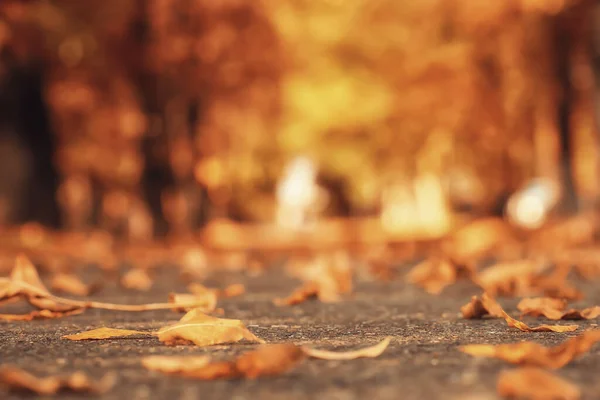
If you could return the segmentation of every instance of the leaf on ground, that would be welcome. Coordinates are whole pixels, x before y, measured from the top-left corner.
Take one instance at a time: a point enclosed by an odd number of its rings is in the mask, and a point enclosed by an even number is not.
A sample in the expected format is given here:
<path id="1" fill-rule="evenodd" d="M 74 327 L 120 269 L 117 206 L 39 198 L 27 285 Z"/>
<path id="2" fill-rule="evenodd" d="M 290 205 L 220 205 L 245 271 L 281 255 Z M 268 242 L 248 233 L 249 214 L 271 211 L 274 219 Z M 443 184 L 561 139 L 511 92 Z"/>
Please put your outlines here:
<path id="1" fill-rule="evenodd" d="M 497 358 L 512 364 L 534 366 L 556 369 L 564 366 L 581 355 L 587 352 L 598 342 L 600 342 L 600 330 L 590 330 L 567 340 L 558 346 L 550 347 L 545 347 L 539 344 L 532 342 L 525 342 L 495 345 L 483 344 L 468 345 L 460 347 L 460 351 L 478 357 Z"/>
<path id="2" fill-rule="evenodd" d="M 0 384 L 10 389 L 21 390 L 25 390 L 36 393 L 39 395 L 52 395 L 64 390 L 79 392 L 84 392 L 98 394 L 105 393 L 113 387 L 116 381 L 115 373 L 107 374 L 98 381 L 93 381 L 85 374 L 81 372 L 76 372 L 70 375 L 62 377 L 61 376 L 37 377 L 19 368 L 11 366 L 2 366 L 0 369 Z"/>
<path id="3" fill-rule="evenodd" d="M 87 340 L 98 340 L 129 336 L 141 334 L 142 335 L 147 335 L 150 333 L 140 331 L 102 327 L 88 331 L 81 332 L 76 334 L 68 335 L 63 336 L 62 338 L 74 341 Z"/>
<path id="4" fill-rule="evenodd" d="M 329 303 L 339 301 L 343 295 L 351 292 L 353 287 L 353 271 L 349 255 L 344 252 L 336 252 L 329 254 L 322 254 L 315 258 L 307 262 L 293 262 L 288 266 L 288 270 L 295 276 L 305 282 L 301 287 L 297 289 L 287 298 L 274 300 L 275 305 L 293 305 L 298 304 L 310 298 L 316 297 L 322 302 Z"/>
<path id="5" fill-rule="evenodd" d="M 52 290 L 59 292 L 66 293 L 78 296 L 87 296 L 93 292 L 97 287 L 97 285 L 88 285 L 82 282 L 77 276 L 73 274 L 59 273 L 54 276 L 51 283 Z"/>
<path id="6" fill-rule="evenodd" d="M 407 278 L 408 282 L 422 288 L 430 294 L 440 294 L 445 287 L 456 282 L 458 275 L 456 266 L 448 260 L 444 259 L 427 259 L 418 264 L 408 273 Z"/>
<path id="7" fill-rule="evenodd" d="M 264 343 L 264 341 L 260 339 L 250 332 L 240 320 L 230 319 L 222 319 L 206 315 L 197 309 L 190 311 L 182 317 L 180 321 L 172 325 L 166 326 L 160 329 L 157 334 L 160 341 L 169 344 L 175 344 L 179 342 L 191 342 L 198 346 L 207 346 L 216 344 L 237 342 L 243 339 L 253 342 Z"/>
<path id="8" fill-rule="evenodd" d="M 30 321 L 36 319 L 54 319 L 83 313 L 84 309 L 76 309 L 71 311 L 59 312 L 48 310 L 36 310 L 26 314 L 0 314 L 0 320 L 9 321 Z"/>
<path id="9" fill-rule="evenodd" d="M 390 343 L 392 338 L 388 337 L 382 341 L 375 345 L 360 349 L 351 351 L 340 352 L 321 350 L 304 347 L 302 349 L 307 356 L 314 358 L 328 360 L 351 360 L 359 358 L 374 358 L 379 356 L 386 350 Z"/>
<path id="10" fill-rule="evenodd" d="M 480 272 L 472 279 L 486 292 L 493 296 L 516 296 L 529 294 L 531 290 L 531 283 L 537 275 L 546 269 L 546 265 L 541 265 L 531 260 L 517 260 L 495 264 Z"/>
<path id="11" fill-rule="evenodd" d="M 153 282 L 147 271 L 144 269 L 139 268 L 135 268 L 130 270 L 125 274 L 121 278 L 120 283 L 124 288 L 129 289 L 140 291 L 147 291 L 153 286 Z"/>
<path id="12" fill-rule="evenodd" d="M 494 314 L 491 314 L 489 310 L 485 307 L 483 302 L 480 297 L 476 296 L 472 296 L 470 302 L 461 307 L 461 311 L 463 318 L 468 319 L 477 319 L 481 318 L 486 315 L 490 315 L 496 318 L 503 318 L 503 314 L 498 312 L 497 308 L 493 309 Z"/>
<path id="13" fill-rule="evenodd" d="M 242 284 L 232 284 L 219 291 L 218 295 L 221 297 L 228 298 L 240 296 L 240 295 L 244 294 L 246 290 L 244 285 Z"/>
<path id="14" fill-rule="evenodd" d="M 499 396 L 511 398 L 524 398 L 532 400 L 545 400 L 549 399 L 562 400 L 576 400 L 580 399 L 581 395 L 579 388 L 572 383 L 554 374 L 539 368 L 529 367 L 525 367 L 512 370 L 502 371 L 498 379 L 497 386 L 497 391 Z"/>
<path id="15" fill-rule="evenodd" d="M 169 293 L 169 303 L 173 303 L 173 310 L 178 312 L 185 311 L 189 311 L 192 309 L 198 309 L 205 313 L 213 312 L 216 308 L 217 302 L 217 297 L 215 293 L 216 292 L 208 291 L 203 294 L 179 293 Z M 186 306 L 178 306 L 183 304 Z"/>
<path id="16" fill-rule="evenodd" d="M 543 316 L 552 320 L 571 320 L 594 319 L 600 316 L 600 306 L 589 307 L 582 310 L 570 309 L 565 311 L 566 305 L 566 301 L 562 300 L 547 298 L 528 298 L 521 300 L 517 307 L 522 313 L 522 315 L 537 316 Z"/>
<path id="17" fill-rule="evenodd" d="M 283 374 L 297 365 L 305 356 L 301 348 L 292 344 L 261 345 L 257 350 L 245 353 L 231 361 L 217 361 L 211 362 L 208 356 L 177 356 L 173 357 L 163 356 L 146 357 L 142 361 L 143 366 L 148 369 L 170 374 L 177 374 L 187 377 L 205 380 L 247 378 L 253 379 L 262 376 L 271 376 Z"/>
<path id="18" fill-rule="evenodd" d="M 531 327 L 521 321 L 515 319 L 506 313 L 502 308 L 498 302 L 486 293 L 484 293 L 481 298 L 483 305 L 491 315 L 501 315 L 505 320 L 509 327 L 514 327 L 525 332 L 570 332 L 578 329 L 578 325 L 542 325 L 535 327 Z"/>

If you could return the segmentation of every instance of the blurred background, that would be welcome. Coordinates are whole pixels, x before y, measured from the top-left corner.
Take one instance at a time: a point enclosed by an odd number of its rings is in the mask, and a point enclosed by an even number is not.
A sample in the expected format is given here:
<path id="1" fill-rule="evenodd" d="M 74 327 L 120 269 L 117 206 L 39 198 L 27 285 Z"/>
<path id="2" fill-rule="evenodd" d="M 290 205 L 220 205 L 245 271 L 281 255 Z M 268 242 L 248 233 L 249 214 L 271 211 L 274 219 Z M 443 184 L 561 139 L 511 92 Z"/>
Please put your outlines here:
<path id="1" fill-rule="evenodd" d="M 522 228 L 535 229 L 553 215 L 596 207 L 599 194 L 596 70 L 600 61 L 600 15 L 595 0 L 421 0 L 416 1 L 373 0 L 1 0 L 0 5 L 0 223 L 6 227 L 33 221 L 55 229 L 79 232 L 99 229 L 129 242 L 143 242 L 164 234 L 184 238 L 220 224 L 225 240 L 236 240 L 236 227 L 265 224 L 300 232 L 326 220 L 325 236 L 363 231 L 363 236 L 420 238 L 443 235 L 466 218 L 501 214 Z"/>

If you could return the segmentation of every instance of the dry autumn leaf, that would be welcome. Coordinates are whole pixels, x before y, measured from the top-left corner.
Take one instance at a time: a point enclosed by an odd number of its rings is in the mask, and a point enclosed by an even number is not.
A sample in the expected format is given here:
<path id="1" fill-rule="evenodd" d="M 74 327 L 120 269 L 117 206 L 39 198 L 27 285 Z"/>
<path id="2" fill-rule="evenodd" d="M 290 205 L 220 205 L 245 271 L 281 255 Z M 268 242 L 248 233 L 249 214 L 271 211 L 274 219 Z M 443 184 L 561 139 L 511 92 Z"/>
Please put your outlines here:
<path id="1" fill-rule="evenodd" d="M 505 397 L 516 398 L 524 398 L 532 400 L 545 400 L 549 399 L 562 400 L 578 400 L 581 396 L 579 388 L 568 381 L 540 368 L 528 367 L 512 370 L 502 371 L 498 379 L 497 386 L 498 395 Z"/>
<path id="2" fill-rule="evenodd" d="M 118 329 L 103 327 L 71 335 L 66 335 L 62 338 L 74 341 L 87 340 L 100 340 L 119 337 L 123 337 L 140 334 L 144 335 L 148 335 L 148 332 L 135 331 L 135 330 Z"/>
<path id="3" fill-rule="evenodd" d="M 147 291 L 153 286 L 153 282 L 147 271 L 145 269 L 137 268 L 132 269 L 122 276 L 120 282 L 123 287 L 129 289 L 141 291 Z"/>
<path id="4" fill-rule="evenodd" d="M 578 329 L 578 325 L 542 325 L 535 327 L 531 327 L 524 323 L 513 318 L 504 311 L 500 305 L 490 296 L 486 293 L 484 293 L 481 299 L 483 306 L 492 315 L 500 315 L 506 322 L 509 327 L 514 327 L 525 332 L 570 332 Z"/>
<path id="5" fill-rule="evenodd" d="M 461 311 L 463 318 L 468 319 L 476 319 L 481 318 L 486 315 L 490 315 L 497 318 L 503 318 L 503 314 L 490 314 L 490 312 L 484 305 L 481 299 L 477 296 L 472 296 L 470 302 L 461 307 Z M 493 311 L 497 312 L 497 307 Z"/>
<path id="6" fill-rule="evenodd" d="M 375 345 L 357 350 L 342 352 L 338 352 L 314 349 L 306 347 L 301 348 L 308 357 L 326 360 L 351 360 L 359 358 L 374 358 L 380 356 L 388 347 L 391 341 L 391 337 L 387 337 L 382 341 Z"/>
<path id="7" fill-rule="evenodd" d="M 288 296 L 284 298 L 276 298 L 273 302 L 276 306 L 294 305 L 299 304 L 313 297 L 317 297 L 319 293 L 319 286 L 313 282 L 308 282 L 295 290 Z"/>
<path id="8" fill-rule="evenodd" d="M 600 316 L 600 306 L 589 307 L 582 310 L 571 309 L 565 310 L 566 306 L 566 302 L 555 299 L 545 298 L 528 298 L 521 300 L 517 307 L 522 313 L 522 315 L 539 316 L 543 316 L 552 320 L 570 320 L 593 319 Z"/>
<path id="9" fill-rule="evenodd" d="M 51 284 L 51 286 L 54 291 L 66 293 L 79 296 L 86 296 L 93 292 L 95 285 L 87 285 L 81 281 L 78 277 L 72 274 L 60 273 L 53 277 Z"/>
<path id="10" fill-rule="evenodd" d="M 478 273 L 473 279 L 485 292 L 493 296 L 515 296 L 529 294 L 531 290 L 531 283 L 537 275 L 544 271 L 548 267 L 538 264 L 531 260 L 520 260 L 516 261 L 506 262 L 494 265 Z"/>
<path id="11" fill-rule="evenodd" d="M 112 388 L 116 382 L 116 378 L 115 374 L 107 374 L 98 381 L 92 381 L 88 376 L 81 372 L 76 372 L 70 375 L 62 377 L 54 376 L 39 378 L 19 368 L 10 366 L 2 366 L 0 369 L 0 384 L 10 389 L 27 390 L 42 395 L 52 395 L 57 393 L 62 390 L 67 390 L 79 392 L 85 392 L 98 394 L 106 392 Z"/>
<path id="12" fill-rule="evenodd" d="M 211 360 L 209 356 L 203 355 L 199 356 L 150 356 L 142 358 L 142 365 L 147 369 L 172 374 L 176 373 L 189 372 L 202 368 L 209 364 Z"/>
<path id="13" fill-rule="evenodd" d="M 145 311 L 167 309 L 173 308 L 173 304 L 169 303 L 156 303 L 135 305 L 117 304 L 89 301 L 68 299 L 51 294 L 43 284 L 33 264 L 23 255 L 19 255 L 16 259 L 16 263 L 9 278 L 0 278 L 0 301 L 12 300 L 18 296 L 22 296 L 32 305 L 42 310 L 66 313 L 62 316 L 71 315 L 64 312 L 79 309 L 93 308 L 111 310 L 139 312 L 140 311 Z M 178 306 L 191 308 L 200 305 L 196 300 L 188 304 L 178 304 Z M 54 317 L 58 317 L 57 313 Z"/>
<path id="14" fill-rule="evenodd" d="M 224 290 L 220 290 L 218 295 L 221 297 L 230 298 L 239 296 L 245 293 L 246 290 L 244 285 L 242 284 L 232 284 L 222 289 Z"/>
<path id="15" fill-rule="evenodd" d="M 430 294 L 440 294 L 445 287 L 455 282 L 458 276 L 457 269 L 453 263 L 448 260 L 429 259 L 423 261 L 415 266 L 407 275 L 407 281 L 422 288 Z"/>
<path id="16" fill-rule="evenodd" d="M 485 344 L 467 345 L 459 348 L 463 352 L 478 357 L 498 358 L 509 363 L 521 365 L 536 366 L 555 369 L 560 368 L 591 349 L 595 343 L 600 342 L 600 330 L 590 330 L 568 340 L 557 346 L 548 348 L 536 343 L 530 342 L 524 342 L 511 344 L 491 345 Z"/>
<path id="17" fill-rule="evenodd" d="M 166 326 L 160 329 L 157 334 L 160 341 L 169 344 L 179 343 L 180 341 L 191 342 L 198 346 L 206 346 L 223 343 L 237 342 L 243 339 L 254 342 L 263 343 L 265 342 L 258 338 L 248 330 L 240 320 L 230 319 L 221 319 L 203 314 L 200 310 L 195 309 L 190 311 L 182 317 L 180 321 L 172 325 Z"/>

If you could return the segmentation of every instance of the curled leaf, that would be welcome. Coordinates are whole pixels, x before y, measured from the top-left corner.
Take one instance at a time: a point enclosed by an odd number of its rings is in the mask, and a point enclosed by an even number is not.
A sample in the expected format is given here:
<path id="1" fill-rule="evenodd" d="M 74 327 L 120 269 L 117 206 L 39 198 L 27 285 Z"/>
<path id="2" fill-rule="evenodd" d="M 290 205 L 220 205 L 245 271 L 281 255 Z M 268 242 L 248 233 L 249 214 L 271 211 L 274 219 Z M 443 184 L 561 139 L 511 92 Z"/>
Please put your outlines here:
<path id="1" fill-rule="evenodd" d="M 203 294 L 174 293 L 169 294 L 169 302 L 174 305 L 173 309 L 176 311 L 188 311 L 194 308 L 196 308 L 205 313 L 211 312 L 215 310 L 217 302 L 217 298 L 214 292 L 210 291 Z M 178 306 L 182 304 L 186 306 Z"/>
<path id="2" fill-rule="evenodd" d="M 574 309 L 565 310 L 566 302 L 557 299 L 541 298 L 535 298 L 533 299 L 523 299 L 517 306 L 523 315 L 538 316 L 543 316 L 552 320 L 570 320 L 593 319 L 600 316 L 600 306 L 596 306 L 583 309 L 581 311 Z"/>
<path id="3" fill-rule="evenodd" d="M 534 400 L 544 400 L 548 399 L 565 400 L 578 400 L 581 396 L 579 388 L 570 382 L 554 374 L 539 368 L 527 367 L 512 370 L 502 371 L 497 382 L 497 391 L 499 396 L 514 398 L 524 398 Z"/>
<path id="4" fill-rule="evenodd" d="M 343 352 L 338 352 L 314 349 L 306 347 L 302 348 L 303 352 L 310 357 L 326 360 L 351 360 L 359 358 L 374 358 L 379 356 L 384 352 L 391 342 L 391 337 L 387 337 L 376 345 L 356 350 Z"/>
<path id="5" fill-rule="evenodd" d="M 27 390 L 42 395 L 52 395 L 57 393 L 62 390 L 67 390 L 79 392 L 85 392 L 98 394 L 105 393 L 113 387 L 116 381 L 116 374 L 107 374 L 98 381 L 92 381 L 88 376 L 81 372 L 76 372 L 68 376 L 61 377 L 55 376 L 40 378 L 33 375 L 28 372 L 16 367 L 8 366 L 2 366 L 0 369 L 0 384 L 10 389 Z"/>
<path id="6" fill-rule="evenodd" d="M 318 285 L 313 282 L 307 282 L 292 292 L 288 297 L 282 298 L 276 298 L 273 303 L 278 306 L 293 305 L 299 304 L 305 301 L 310 298 L 317 297 L 319 293 L 319 289 Z"/>
<path id="7" fill-rule="evenodd" d="M 570 332 L 578 329 L 578 325 L 542 325 L 535 327 L 531 327 L 521 321 L 515 319 L 508 315 L 494 299 L 485 292 L 482 296 L 482 302 L 484 307 L 493 315 L 501 315 L 505 320 L 509 327 L 514 327 L 525 332 Z"/>
<path id="8" fill-rule="evenodd" d="M 498 358 L 509 363 L 521 365 L 535 366 L 554 369 L 562 367 L 591 349 L 595 343 L 600 342 L 600 330 L 590 330 L 568 340 L 557 346 L 548 348 L 533 342 L 525 342 L 509 344 L 493 345 L 484 344 L 468 345 L 459 348 L 463 352 L 478 357 Z"/>
<path id="9" fill-rule="evenodd" d="M 169 344 L 173 344 L 182 341 L 187 342 L 191 342 L 198 346 L 207 346 L 216 344 L 237 342 L 244 339 L 254 342 L 265 343 L 249 331 L 240 320 L 230 319 L 221 319 L 203 314 L 198 308 L 190 311 L 182 317 L 180 321 L 172 325 L 166 326 L 160 329 L 157 334 L 160 341 Z"/>
<path id="10" fill-rule="evenodd" d="M 470 302 L 461 307 L 461 311 L 463 318 L 468 319 L 477 319 L 481 318 L 486 315 L 490 315 L 497 318 L 503 318 L 503 314 L 498 312 L 498 308 L 495 308 L 491 311 L 495 312 L 491 315 L 490 312 L 485 306 L 482 300 L 477 296 L 472 296 Z"/>
<path id="11" fill-rule="evenodd" d="M 123 337 L 141 334 L 146 335 L 149 333 L 147 332 L 136 331 L 134 330 L 118 329 L 103 327 L 71 335 L 66 335 L 62 338 L 74 341 L 87 340 L 98 340 L 114 338 L 119 337 Z"/>

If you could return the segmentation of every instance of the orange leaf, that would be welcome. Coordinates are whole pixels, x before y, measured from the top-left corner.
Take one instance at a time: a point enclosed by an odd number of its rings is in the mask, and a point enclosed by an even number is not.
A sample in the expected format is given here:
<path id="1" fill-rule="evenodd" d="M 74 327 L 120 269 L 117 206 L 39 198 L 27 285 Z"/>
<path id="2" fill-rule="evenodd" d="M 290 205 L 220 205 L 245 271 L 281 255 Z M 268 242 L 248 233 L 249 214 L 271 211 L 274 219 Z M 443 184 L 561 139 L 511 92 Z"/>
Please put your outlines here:
<path id="1" fill-rule="evenodd" d="M 508 315 L 496 301 L 486 293 L 482 294 L 482 302 L 484 307 L 493 315 L 501 315 L 505 320 L 509 327 L 514 327 L 525 332 L 568 332 L 578 330 L 578 325 L 542 325 L 535 327 L 530 327 L 523 322 L 515 319 Z"/>
<path id="2" fill-rule="evenodd" d="M 52 289 L 58 292 L 68 293 L 79 296 L 86 296 L 90 294 L 93 290 L 95 285 L 87 285 L 81 281 L 78 277 L 72 274 L 59 273 L 53 277 L 51 285 Z"/>
<path id="3" fill-rule="evenodd" d="M 420 287 L 431 294 L 440 294 L 445 287 L 455 282 L 458 276 L 457 269 L 454 264 L 447 260 L 425 260 L 418 264 L 408 273 L 407 278 L 408 282 Z"/>
<path id="4" fill-rule="evenodd" d="M 566 306 L 566 302 L 561 300 L 545 298 L 537 299 L 524 299 L 518 304 L 517 308 L 521 311 L 523 315 L 542 316 L 552 320 L 570 320 L 593 319 L 600 316 L 600 306 L 589 307 L 580 311 L 575 309 L 563 310 Z"/>
<path id="5" fill-rule="evenodd" d="M 75 315 L 83 313 L 84 309 L 77 309 L 69 311 L 63 312 L 58 312 L 47 310 L 32 311 L 32 312 L 25 314 L 0 314 L 0 320 L 11 321 L 30 321 L 36 319 L 52 319 L 59 318 L 67 316 Z"/>
<path id="6" fill-rule="evenodd" d="M 173 310 L 178 311 L 188 311 L 193 308 L 196 308 L 203 312 L 208 313 L 215 310 L 217 302 L 217 297 L 215 291 L 208 291 L 203 294 L 174 293 L 169 294 L 169 303 L 173 303 L 174 307 Z M 184 304 L 184 307 L 179 307 L 177 306 Z"/>
<path id="7" fill-rule="evenodd" d="M 600 342 L 600 330 L 591 330 L 582 333 L 578 336 L 569 339 L 557 346 L 548 348 L 533 342 L 525 342 L 509 344 L 494 345 L 482 344 L 468 345 L 460 347 L 460 351 L 474 356 L 481 357 L 497 358 L 513 364 L 536 366 L 555 369 L 562 367 L 591 349 L 595 343 Z"/>
<path id="8" fill-rule="evenodd" d="M 74 341 L 87 340 L 100 340 L 141 334 L 142 335 L 146 335 L 150 333 L 132 330 L 120 329 L 116 329 L 104 327 L 71 335 L 66 335 L 62 338 Z"/>
<path id="9" fill-rule="evenodd" d="M 508 371 L 502 371 L 497 382 L 497 391 L 500 396 L 514 398 L 526 398 L 532 400 L 544 400 L 548 399 L 565 400 L 578 400 L 581 396 L 580 389 L 568 381 L 540 368 L 526 367 Z"/>
<path id="10" fill-rule="evenodd" d="M 307 356 L 314 358 L 329 360 L 351 360 L 359 358 L 374 358 L 380 356 L 390 344 L 392 338 L 388 337 L 376 345 L 356 350 L 344 352 L 337 352 L 315 349 L 304 347 L 302 349 Z"/>
<path id="11" fill-rule="evenodd" d="M 138 268 L 134 268 L 129 271 L 121 278 L 120 282 L 123 287 L 129 289 L 141 291 L 147 291 L 153 286 L 153 282 L 146 270 Z"/>
<path id="12" fill-rule="evenodd" d="M 461 307 L 461 311 L 463 318 L 468 319 L 477 319 L 490 314 L 490 312 L 484 305 L 481 299 L 477 296 L 472 296 L 470 302 Z M 493 308 L 496 313 L 490 316 L 498 318 L 503 318 L 503 314 L 497 312 L 497 308 Z"/>
<path id="13" fill-rule="evenodd" d="M 106 392 L 114 386 L 116 380 L 115 374 L 107 374 L 97 382 L 90 380 L 87 375 L 81 372 L 77 372 L 65 377 L 50 376 L 50 377 L 39 378 L 19 368 L 10 366 L 2 366 L 0 369 L 0 383 L 5 386 L 11 389 L 27 390 L 42 395 L 50 395 L 55 394 L 64 389 L 72 391 L 94 393 L 98 394 Z"/>
<path id="14" fill-rule="evenodd" d="M 249 331 L 240 320 L 228 319 L 221 319 L 203 314 L 198 308 L 190 311 L 182 317 L 180 321 L 172 325 L 166 326 L 160 329 L 157 334 L 160 341 L 168 344 L 172 344 L 182 341 L 192 342 L 198 346 L 207 346 L 216 344 L 237 342 L 244 339 L 254 342 L 265 343 Z"/>

